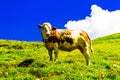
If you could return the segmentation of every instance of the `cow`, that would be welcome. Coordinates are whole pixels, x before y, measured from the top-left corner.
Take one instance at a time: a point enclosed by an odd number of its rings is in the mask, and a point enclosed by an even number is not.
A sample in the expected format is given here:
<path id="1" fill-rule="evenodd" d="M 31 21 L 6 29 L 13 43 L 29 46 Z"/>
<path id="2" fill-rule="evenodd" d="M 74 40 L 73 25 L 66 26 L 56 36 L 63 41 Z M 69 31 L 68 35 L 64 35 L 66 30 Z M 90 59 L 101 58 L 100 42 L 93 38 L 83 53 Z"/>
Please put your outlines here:
<path id="1" fill-rule="evenodd" d="M 38 26 L 41 30 L 42 28 L 42 34 L 43 40 L 45 44 L 45 46 L 48 51 L 50 59 L 50 61 L 53 61 L 52 52 L 53 51 L 54 51 L 55 57 L 54 61 L 55 60 L 59 59 L 58 58 L 58 51 L 61 50 L 65 51 L 69 51 L 69 52 L 76 49 L 80 50 L 81 54 L 82 53 L 86 60 L 86 64 L 89 65 L 90 65 L 90 53 L 94 54 L 93 53 L 92 42 L 88 35 L 85 31 L 81 30 L 74 30 L 62 29 L 58 29 L 54 27 L 52 27 L 50 23 L 46 22 L 47 23 L 39 24 L 38 25 Z"/>

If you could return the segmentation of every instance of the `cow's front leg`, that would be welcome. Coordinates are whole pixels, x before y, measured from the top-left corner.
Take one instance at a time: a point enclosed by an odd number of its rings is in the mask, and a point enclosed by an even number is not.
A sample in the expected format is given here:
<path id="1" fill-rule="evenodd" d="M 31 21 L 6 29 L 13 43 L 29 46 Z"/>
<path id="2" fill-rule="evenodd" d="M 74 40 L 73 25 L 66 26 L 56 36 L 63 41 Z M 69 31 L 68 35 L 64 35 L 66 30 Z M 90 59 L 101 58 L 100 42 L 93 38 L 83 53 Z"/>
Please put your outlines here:
<path id="1" fill-rule="evenodd" d="M 54 46 L 54 53 L 55 57 L 54 61 L 56 61 L 58 58 L 58 50 L 59 52 L 57 42 Z"/>
<path id="2" fill-rule="evenodd" d="M 50 57 L 50 61 L 53 61 L 52 54 L 52 50 L 50 50 L 52 49 L 48 50 L 49 56 Z"/>
<path id="3" fill-rule="evenodd" d="M 58 58 L 58 50 L 55 50 L 54 53 L 55 57 L 54 61 L 56 61 Z"/>

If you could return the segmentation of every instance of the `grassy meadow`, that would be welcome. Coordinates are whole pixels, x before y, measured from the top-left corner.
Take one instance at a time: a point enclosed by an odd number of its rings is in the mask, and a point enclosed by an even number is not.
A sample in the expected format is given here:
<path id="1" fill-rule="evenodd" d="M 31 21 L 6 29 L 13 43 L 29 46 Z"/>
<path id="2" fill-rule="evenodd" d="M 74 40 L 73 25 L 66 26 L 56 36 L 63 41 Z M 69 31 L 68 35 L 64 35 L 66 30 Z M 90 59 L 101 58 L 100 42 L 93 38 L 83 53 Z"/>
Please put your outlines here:
<path id="1" fill-rule="evenodd" d="M 23 41 L 5 40 L 0 40 L 0 80 L 120 80 L 120 33 L 116 33 L 118 34 L 115 34 L 107 36 L 93 40 L 94 55 L 91 54 L 91 65 L 89 66 L 87 66 L 84 58 L 82 54 L 77 50 L 70 52 L 59 51 L 59 60 L 54 62 L 55 61 L 51 62 L 50 63 L 48 53 L 44 46 L 45 45 L 41 42 L 27 42 Z M 26 60 L 30 60 L 30 62 L 21 63 L 25 61 Z"/>

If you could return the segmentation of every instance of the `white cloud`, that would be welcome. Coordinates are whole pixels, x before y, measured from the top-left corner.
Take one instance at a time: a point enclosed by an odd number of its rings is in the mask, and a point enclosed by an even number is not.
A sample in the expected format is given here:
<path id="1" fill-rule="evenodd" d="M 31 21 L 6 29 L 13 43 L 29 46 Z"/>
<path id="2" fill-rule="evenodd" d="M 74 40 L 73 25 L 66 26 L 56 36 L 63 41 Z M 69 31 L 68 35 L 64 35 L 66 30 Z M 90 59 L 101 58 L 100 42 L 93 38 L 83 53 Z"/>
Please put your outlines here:
<path id="1" fill-rule="evenodd" d="M 107 35 L 115 33 L 120 32 L 120 10 L 112 11 L 111 12 L 107 10 L 103 10 L 103 9 L 96 5 L 92 5 L 91 8 L 91 13 L 89 17 L 88 15 L 85 19 L 76 21 L 68 21 L 67 24 L 63 25 L 68 29 L 72 29 L 73 30 L 77 29 L 84 30 L 87 32 L 88 32 L 88 33 L 92 39 Z"/>

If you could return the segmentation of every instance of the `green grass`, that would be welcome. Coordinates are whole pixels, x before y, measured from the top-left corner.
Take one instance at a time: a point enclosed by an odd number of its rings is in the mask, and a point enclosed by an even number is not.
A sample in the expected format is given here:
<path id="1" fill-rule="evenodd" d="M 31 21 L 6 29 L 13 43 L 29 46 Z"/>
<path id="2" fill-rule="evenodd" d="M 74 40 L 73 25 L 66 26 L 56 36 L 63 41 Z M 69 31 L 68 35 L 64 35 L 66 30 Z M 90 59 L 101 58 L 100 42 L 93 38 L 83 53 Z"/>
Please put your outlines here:
<path id="1" fill-rule="evenodd" d="M 0 40 L 0 80 L 120 80 L 120 33 L 116 34 L 115 34 L 107 36 L 93 40 L 94 54 L 95 55 L 91 55 L 91 65 L 89 66 L 86 65 L 85 60 L 82 54 L 77 50 L 70 52 L 59 51 L 59 60 L 54 62 L 50 62 L 49 59 L 48 53 L 44 46 L 45 45 L 41 42 L 28 42 L 22 41 L 4 40 Z M 28 59 L 34 59 L 33 63 L 27 66 L 18 67 L 19 64 L 25 60 L 27 60 Z"/>

